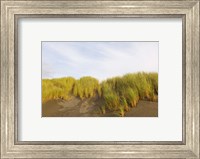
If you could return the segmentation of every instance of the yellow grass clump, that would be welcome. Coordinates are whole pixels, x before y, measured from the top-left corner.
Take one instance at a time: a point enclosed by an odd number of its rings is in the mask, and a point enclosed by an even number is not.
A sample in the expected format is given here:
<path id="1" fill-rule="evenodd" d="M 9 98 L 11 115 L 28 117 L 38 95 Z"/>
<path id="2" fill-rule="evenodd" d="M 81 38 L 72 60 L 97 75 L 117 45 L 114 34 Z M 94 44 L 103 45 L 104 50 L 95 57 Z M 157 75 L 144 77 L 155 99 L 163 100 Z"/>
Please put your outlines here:
<path id="1" fill-rule="evenodd" d="M 140 99 L 142 100 L 157 101 L 158 99 L 158 73 L 130 73 L 121 77 L 117 77 L 111 78 L 106 80 L 101 83 L 95 78 L 89 76 L 83 77 L 76 81 L 73 77 L 60 78 L 54 79 L 46 79 L 42 80 L 42 101 L 43 103 L 53 99 L 62 99 L 69 100 L 73 96 L 78 97 L 81 99 L 89 98 L 97 96 L 102 99 L 104 104 L 102 105 L 101 110 L 102 113 L 105 114 L 107 110 L 117 112 L 117 115 L 124 116 L 125 112 L 129 110 L 131 107 L 135 107 Z"/>
<path id="2" fill-rule="evenodd" d="M 73 95 L 76 96 L 80 97 L 81 99 L 86 98 L 92 97 L 96 95 L 99 91 L 100 87 L 98 80 L 92 77 L 88 76 L 84 77 L 83 77 L 76 81 L 73 89 Z"/>
<path id="3" fill-rule="evenodd" d="M 68 100 L 71 96 L 73 85 L 74 87 L 75 79 L 71 77 L 68 77 L 66 78 L 50 79 L 46 79 L 42 80 L 42 101 L 43 103 L 49 101 L 47 100 L 58 99 L 64 99 Z"/>
<path id="4" fill-rule="evenodd" d="M 102 83 L 102 96 L 104 99 L 107 109 L 114 111 L 118 111 L 121 116 L 123 116 L 123 112 L 129 110 L 129 107 L 135 107 L 140 99 L 145 100 L 153 101 L 157 101 L 158 91 L 158 74 L 156 73 L 136 73 L 134 74 L 127 74 L 121 77 L 117 77 L 111 78 L 107 80 Z"/>

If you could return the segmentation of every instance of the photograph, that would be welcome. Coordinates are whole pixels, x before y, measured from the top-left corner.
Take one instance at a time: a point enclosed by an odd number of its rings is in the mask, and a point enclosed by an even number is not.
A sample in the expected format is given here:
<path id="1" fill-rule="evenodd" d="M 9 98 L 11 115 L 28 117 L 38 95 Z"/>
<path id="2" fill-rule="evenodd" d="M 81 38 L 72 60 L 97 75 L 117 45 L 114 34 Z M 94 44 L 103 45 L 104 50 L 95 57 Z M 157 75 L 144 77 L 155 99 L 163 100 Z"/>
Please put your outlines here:
<path id="1" fill-rule="evenodd" d="M 158 117 L 158 67 L 159 41 L 42 41 L 41 43 L 42 87 L 42 117 Z"/>
<path id="2" fill-rule="evenodd" d="M 130 0 L 88 0 L 84 1 L 74 0 L 0 0 L 1 8 L 0 17 L 1 34 L 0 77 L 1 102 L 0 129 L 1 139 L 0 158 L 5 159 L 24 158 L 31 159 L 65 159 L 95 159 L 99 158 L 104 159 L 118 158 L 129 159 L 133 158 L 154 159 L 174 158 L 185 159 L 200 159 L 200 42 L 200 0 L 144 0 L 140 1 Z"/>

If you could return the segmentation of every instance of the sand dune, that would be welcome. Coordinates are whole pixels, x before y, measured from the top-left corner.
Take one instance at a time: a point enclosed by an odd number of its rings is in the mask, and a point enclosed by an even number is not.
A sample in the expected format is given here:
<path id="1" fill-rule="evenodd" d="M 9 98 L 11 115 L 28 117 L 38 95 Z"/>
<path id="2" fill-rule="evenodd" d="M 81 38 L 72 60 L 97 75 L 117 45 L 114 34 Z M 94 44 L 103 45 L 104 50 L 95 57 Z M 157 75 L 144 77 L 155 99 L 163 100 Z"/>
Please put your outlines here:
<path id="1" fill-rule="evenodd" d="M 102 106 L 102 102 L 101 99 L 95 98 L 86 99 L 82 100 L 78 98 L 75 97 L 68 101 L 62 100 L 53 100 L 49 101 L 42 106 L 42 116 L 45 117 L 114 117 L 119 116 L 115 113 L 107 110 L 105 114 L 100 113 L 99 110 L 101 104 Z M 158 115 L 158 103 L 156 102 L 144 101 L 140 100 L 137 105 L 136 107 L 132 108 L 127 112 L 125 113 L 125 117 L 157 117 Z"/>

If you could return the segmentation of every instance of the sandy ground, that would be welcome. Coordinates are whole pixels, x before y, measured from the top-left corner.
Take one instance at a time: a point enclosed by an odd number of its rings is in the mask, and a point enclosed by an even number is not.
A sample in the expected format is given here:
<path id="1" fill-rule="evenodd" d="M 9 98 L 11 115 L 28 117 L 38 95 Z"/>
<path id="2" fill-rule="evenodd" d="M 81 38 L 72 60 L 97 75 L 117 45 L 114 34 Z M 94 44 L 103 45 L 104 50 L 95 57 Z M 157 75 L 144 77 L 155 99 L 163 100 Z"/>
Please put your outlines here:
<path id="1" fill-rule="evenodd" d="M 42 117 L 116 117 L 116 114 L 112 112 L 108 112 L 108 110 L 106 114 L 100 114 L 99 108 L 102 103 L 101 99 L 93 98 L 89 99 L 81 100 L 78 98 L 72 98 L 72 99 L 68 101 L 62 100 L 57 100 L 49 101 L 46 103 L 42 105 Z M 157 117 L 158 115 L 158 104 L 157 102 L 143 101 L 139 101 L 136 107 L 132 108 L 127 112 L 125 114 L 126 117 Z"/>
<path id="2" fill-rule="evenodd" d="M 135 108 L 130 109 L 129 111 L 125 113 L 125 116 L 128 117 L 158 117 L 158 102 L 142 101 L 140 100 Z"/>

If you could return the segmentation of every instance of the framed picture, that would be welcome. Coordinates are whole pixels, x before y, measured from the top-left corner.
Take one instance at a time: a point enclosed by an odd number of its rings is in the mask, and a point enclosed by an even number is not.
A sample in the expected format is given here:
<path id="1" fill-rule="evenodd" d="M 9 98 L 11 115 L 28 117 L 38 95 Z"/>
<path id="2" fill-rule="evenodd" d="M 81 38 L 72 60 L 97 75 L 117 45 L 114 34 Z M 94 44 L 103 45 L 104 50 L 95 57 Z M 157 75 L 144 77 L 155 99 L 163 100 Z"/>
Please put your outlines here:
<path id="1" fill-rule="evenodd" d="M 154 117 L 158 116 L 158 42 L 154 42 L 150 41 L 146 42 L 114 41 L 116 42 L 104 41 L 58 41 L 43 41 L 42 44 L 42 117 L 122 117 L 126 116 L 131 117 Z"/>
<path id="2" fill-rule="evenodd" d="M 35 1 L 1 0 L 1 112 L 1 158 L 199 158 L 200 149 L 199 144 L 199 60 L 199 0 L 189 1 L 145 1 L 53 1 Z"/>

